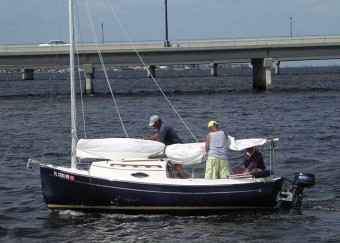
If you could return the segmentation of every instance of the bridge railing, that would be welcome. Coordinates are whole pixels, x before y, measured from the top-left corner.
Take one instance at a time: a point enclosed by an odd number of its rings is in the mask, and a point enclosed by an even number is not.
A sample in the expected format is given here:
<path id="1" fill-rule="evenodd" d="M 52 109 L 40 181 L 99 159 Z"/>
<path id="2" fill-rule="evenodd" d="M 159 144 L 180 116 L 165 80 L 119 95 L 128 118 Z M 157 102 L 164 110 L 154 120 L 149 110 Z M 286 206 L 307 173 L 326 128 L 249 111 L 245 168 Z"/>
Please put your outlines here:
<path id="1" fill-rule="evenodd" d="M 196 47 L 201 46 L 199 47 L 215 46 L 213 47 L 222 46 L 233 46 L 237 47 L 244 46 L 268 46 L 287 45 L 291 45 L 314 44 L 329 44 L 340 43 L 340 36 L 303 36 L 297 37 L 292 38 L 288 37 L 262 38 L 240 39 L 214 40 L 206 41 L 180 41 L 172 42 L 170 46 L 179 47 Z"/>
<path id="2" fill-rule="evenodd" d="M 309 45 L 307 44 L 324 45 L 330 44 L 335 45 L 340 45 L 340 36 L 334 36 L 316 36 L 286 37 L 255 38 L 225 39 L 199 40 L 178 40 L 170 42 L 170 47 L 164 47 L 164 42 L 159 41 L 137 42 L 133 43 L 119 42 L 100 44 L 99 45 L 104 51 L 117 50 L 132 50 L 167 48 L 191 48 L 222 47 L 226 48 L 255 47 L 261 47 L 299 45 Z M 47 53 L 67 53 L 69 48 L 68 46 L 40 46 L 37 44 L 29 45 L 24 46 L 20 45 L 10 45 L 0 46 L 0 55 L 19 54 L 27 53 L 28 54 L 33 52 L 42 54 Z M 87 43 L 83 44 L 78 44 L 76 48 L 80 51 L 93 51 L 97 50 L 97 46 L 92 43 Z"/>

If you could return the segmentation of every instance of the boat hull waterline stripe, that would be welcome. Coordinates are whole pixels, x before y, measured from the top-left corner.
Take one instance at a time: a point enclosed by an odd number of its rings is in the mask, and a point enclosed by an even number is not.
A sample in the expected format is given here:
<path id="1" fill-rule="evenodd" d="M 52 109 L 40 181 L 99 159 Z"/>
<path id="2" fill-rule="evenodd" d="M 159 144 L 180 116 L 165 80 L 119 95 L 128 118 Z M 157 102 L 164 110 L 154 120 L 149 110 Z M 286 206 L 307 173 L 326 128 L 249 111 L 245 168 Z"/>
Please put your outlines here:
<path id="1" fill-rule="evenodd" d="M 47 204 L 48 208 L 53 209 L 80 209 L 84 210 L 87 209 L 96 210 L 94 209 L 101 210 L 134 211 L 141 211 L 139 210 L 148 211 L 169 211 L 176 210 L 180 211 L 185 210 L 191 210 L 195 211 L 197 210 L 201 211 L 218 210 L 222 210 L 245 209 L 270 209 L 273 207 L 267 207 L 245 206 L 204 206 L 200 207 L 194 206 L 193 207 L 189 206 L 166 206 L 162 207 L 156 206 L 142 206 L 138 207 L 134 206 L 99 206 L 77 205 L 69 205 L 51 204 Z"/>

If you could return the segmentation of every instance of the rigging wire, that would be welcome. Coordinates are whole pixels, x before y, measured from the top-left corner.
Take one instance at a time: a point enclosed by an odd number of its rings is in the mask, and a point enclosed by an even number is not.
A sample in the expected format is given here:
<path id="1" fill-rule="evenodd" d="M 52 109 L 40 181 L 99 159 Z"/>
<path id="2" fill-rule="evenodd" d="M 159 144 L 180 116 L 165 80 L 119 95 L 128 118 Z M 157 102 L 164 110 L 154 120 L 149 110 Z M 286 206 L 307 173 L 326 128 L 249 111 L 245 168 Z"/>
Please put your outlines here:
<path id="1" fill-rule="evenodd" d="M 48 105 L 51 106 L 53 97 L 54 89 L 55 80 L 56 79 L 52 78 L 52 84 L 49 94 L 50 92 L 49 98 Z M 46 146 L 47 136 L 45 134 L 43 141 L 43 148 L 41 160 L 43 163 L 45 158 Z M 57 67 L 56 63 L 57 65 L 56 59 L 57 61 L 57 57 L 56 55 L 54 67 L 55 68 Z"/>
<path id="2" fill-rule="evenodd" d="M 126 129 L 121 116 L 116 100 L 113 93 L 112 88 L 110 84 L 108 76 L 105 65 L 103 59 L 98 42 L 98 41 L 97 37 L 95 33 L 95 29 L 93 24 L 93 20 L 89 9 L 88 2 L 87 0 L 85 2 L 85 4 L 87 13 L 90 23 L 93 36 L 97 49 L 99 57 L 104 73 L 105 77 L 109 87 L 114 104 L 119 118 L 121 124 L 125 134 L 126 138 L 128 138 L 129 137 Z"/>
<path id="3" fill-rule="evenodd" d="M 82 82 L 81 73 L 79 67 L 80 67 L 79 56 L 79 48 L 76 48 L 77 58 L 78 75 L 79 85 L 81 100 L 82 117 L 84 133 L 84 137 L 85 139 L 87 138 L 86 131 L 85 111 L 84 104 L 83 95 Z M 83 43 L 82 39 L 82 35 L 80 26 L 79 22 L 79 18 L 76 18 L 76 15 L 73 17 L 75 18 L 74 22 L 77 23 L 80 37 L 80 43 Z M 78 13 L 77 3 L 76 5 L 75 3 L 75 8 L 76 12 Z M 76 41 L 77 47 L 78 45 L 77 34 L 76 36 L 75 34 Z M 78 17 L 79 15 L 77 14 L 77 15 Z"/>
<path id="4" fill-rule="evenodd" d="M 156 85 L 170 106 L 174 111 L 175 113 L 195 140 L 198 144 L 198 141 L 196 137 L 190 129 L 177 111 L 168 98 L 161 88 L 160 86 L 152 74 L 137 50 L 133 44 L 131 39 L 127 33 L 121 22 L 112 6 L 111 5 L 108 0 L 106 0 L 108 5 L 109 5 L 110 9 L 112 12 L 117 21 L 125 36 L 128 40 L 131 45 L 132 43 L 132 46 L 135 52 L 142 63 L 147 70 L 153 81 Z"/>
<path id="5" fill-rule="evenodd" d="M 56 77 L 54 72 L 53 71 L 51 90 L 50 88 L 49 94 L 49 98 L 48 105 L 51 106 L 53 97 Z M 43 146 L 41 160 L 43 163 L 45 158 L 46 146 L 47 136 L 45 135 L 43 139 Z M 55 56 L 53 68 L 55 70 L 57 69 L 58 55 L 59 54 L 55 54 Z M 62 23 L 61 23 L 63 20 L 63 16 L 61 16 L 60 24 L 58 30 L 58 36 L 62 35 L 61 34 L 61 29 Z M 61 8 L 63 10 L 60 12 L 64 13 L 65 7 L 65 3 L 63 0 Z"/>

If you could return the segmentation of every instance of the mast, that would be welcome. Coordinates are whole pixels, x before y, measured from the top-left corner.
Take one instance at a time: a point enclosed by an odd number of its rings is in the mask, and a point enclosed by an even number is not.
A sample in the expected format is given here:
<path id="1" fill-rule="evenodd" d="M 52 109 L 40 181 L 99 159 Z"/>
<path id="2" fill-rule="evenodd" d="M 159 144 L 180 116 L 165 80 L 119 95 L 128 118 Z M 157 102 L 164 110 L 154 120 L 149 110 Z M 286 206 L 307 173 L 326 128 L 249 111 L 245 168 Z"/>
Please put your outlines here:
<path id="1" fill-rule="evenodd" d="M 76 126 L 76 117 L 75 96 L 75 70 L 74 51 L 75 47 L 74 38 L 74 15 L 73 0 L 69 0 L 69 31 L 70 53 L 70 85 L 71 107 L 71 138 L 72 142 L 71 149 L 71 168 L 76 168 L 76 145 L 77 141 Z"/>

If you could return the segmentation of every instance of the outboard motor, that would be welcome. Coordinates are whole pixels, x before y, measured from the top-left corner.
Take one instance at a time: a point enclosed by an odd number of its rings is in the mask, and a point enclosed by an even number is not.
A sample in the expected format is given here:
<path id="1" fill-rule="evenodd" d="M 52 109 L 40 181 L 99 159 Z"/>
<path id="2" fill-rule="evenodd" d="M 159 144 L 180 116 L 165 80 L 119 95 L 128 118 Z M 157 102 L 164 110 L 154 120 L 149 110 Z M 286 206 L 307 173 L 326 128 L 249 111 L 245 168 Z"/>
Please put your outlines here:
<path id="1" fill-rule="evenodd" d="M 295 173 L 295 176 L 293 181 L 286 179 L 279 194 L 278 201 L 279 202 L 281 206 L 288 207 L 300 208 L 302 206 L 302 202 L 303 192 L 304 188 L 314 186 L 315 184 L 315 179 L 314 174 L 308 173 Z"/>
<path id="2" fill-rule="evenodd" d="M 302 205 L 302 201 L 303 191 L 305 187 L 310 187 L 315 185 L 315 178 L 313 174 L 307 173 L 295 173 L 295 177 L 293 182 L 292 191 L 293 197 L 292 199 L 293 207 L 301 207 Z"/>

